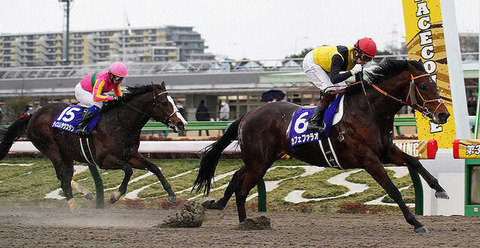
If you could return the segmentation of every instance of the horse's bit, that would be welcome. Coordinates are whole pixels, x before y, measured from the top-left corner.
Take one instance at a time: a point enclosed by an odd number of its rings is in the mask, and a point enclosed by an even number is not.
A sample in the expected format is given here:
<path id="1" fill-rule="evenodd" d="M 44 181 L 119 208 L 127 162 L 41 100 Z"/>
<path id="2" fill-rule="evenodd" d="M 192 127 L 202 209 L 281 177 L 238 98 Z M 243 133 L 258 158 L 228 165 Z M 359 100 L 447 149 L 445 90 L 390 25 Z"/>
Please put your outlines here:
<path id="1" fill-rule="evenodd" d="M 373 88 L 382 94 L 396 101 L 401 103 L 401 104 L 409 106 L 418 111 L 422 113 L 422 115 L 432 118 L 438 109 L 445 102 L 439 98 L 427 100 L 423 97 L 416 84 L 415 79 L 423 77 L 430 76 L 431 75 L 427 73 L 414 77 L 411 73 L 411 80 L 409 89 L 409 93 L 408 93 L 405 101 L 404 101 L 393 96 L 384 91 L 374 84 L 371 84 Z M 433 113 L 429 111 L 429 109 L 425 105 L 429 102 L 439 102 Z M 415 91 L 417 92 L 423 103 L 422 106 L 419 105 L 416 98 Z M 411 105 L 407 103 L 410 96 Z"/>

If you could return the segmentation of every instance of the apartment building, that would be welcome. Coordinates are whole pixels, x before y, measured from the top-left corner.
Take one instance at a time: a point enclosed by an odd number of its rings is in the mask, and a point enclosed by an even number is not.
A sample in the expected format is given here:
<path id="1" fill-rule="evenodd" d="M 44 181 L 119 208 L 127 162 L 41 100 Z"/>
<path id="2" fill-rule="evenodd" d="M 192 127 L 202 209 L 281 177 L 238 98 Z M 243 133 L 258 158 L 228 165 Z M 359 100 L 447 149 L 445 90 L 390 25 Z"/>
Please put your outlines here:
<path id="1" fill-rule="evenodd" d="M 215 60 L 214 55 L 205 52 L 205 41 L 198 32 L 194 31 L 192 26 L 166 26 L 164 27 L 138 28 L 131 30 L 131 34 L 124 29 L 114 29 L 90 31 L 70 32 L 68 42 L 68 64 L 66 58 L 64 34 L 59 32 L 16 34 L 0 34 L 0 67 L 56 66 L 63 65 L 84 65 L 114 61 L 155 62 L 176 62 L 198 60 Z"/>

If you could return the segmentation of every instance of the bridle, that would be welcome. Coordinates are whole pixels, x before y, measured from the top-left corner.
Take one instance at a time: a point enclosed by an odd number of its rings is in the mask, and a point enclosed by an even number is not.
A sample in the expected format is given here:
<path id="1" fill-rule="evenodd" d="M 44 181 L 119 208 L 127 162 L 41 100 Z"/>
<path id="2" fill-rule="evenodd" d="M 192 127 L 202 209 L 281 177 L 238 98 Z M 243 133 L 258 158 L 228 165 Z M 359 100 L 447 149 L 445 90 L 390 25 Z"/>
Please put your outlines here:
<path id="1" fill-rule="evenodd" d="M 160 104 L 157 99 L 162 95 L 167 94 L 168 94 L 168 91 L 164 91 L 155 95 L 155 92 L 153 92 L 153 103 L 154 107 L 157 106 L 161 105 Z M 160 121 L 164 124 L 169 127 L 173 127 L 174 126 L 170 123 L 169 122 L 172 117 L 179 111 L 177 110 L 174 111 L 162 121 Z M 153 118 L 150 115 L 139 109 L 132 106 L 131 105 L 124 102 L 121 102 L 121 103 L 138 112 L 150 118 Z"/>
<path id="2" fill-rule="evenodd" d="M 160 96 L 164 94 L 168 94 L 168 91 L 165 91 L 161 92 L 156 95 L 153 92 L 154 96 L 153 98 L 154 100 L 153 104 L 154 106 L 158 106 L 160 105 L 157 100 Z M 168 126 L 170 126 L 169 122 L 172 117 L 178 112 L 178 109 L 174 111 L 162 121 L 161 122 Z"/>
<path id="3" fill-rule="evenodd" d="M 422 115 L 432 118 L 442 104 L 444 105 L 444 101 L 440 98 L 433 99 L 427 100 L 423 97 L 416 84 L 414 80 L 423 77 L 432 76 L 427 73 L 422 75 L 414 76 L 411 73 L 411 79 L 408 93 L 405 101 L 404 101 L 393 96 L 384 91 L 374 84 L 372 83 L 372 87 L 380 93 L 402 104 L 402 105 L 406 105 L 411 107 L 416 110 L 422 113 Z M 438 104 L 433 112 L 433 114 L 425 105 L 430 102 L 438 102 Z M 418 95 L 421 99 L 422 105 L 418 104 L 415 92 L 419 94 Z M 407 103 L 410 97 L 410 104 Z"/>

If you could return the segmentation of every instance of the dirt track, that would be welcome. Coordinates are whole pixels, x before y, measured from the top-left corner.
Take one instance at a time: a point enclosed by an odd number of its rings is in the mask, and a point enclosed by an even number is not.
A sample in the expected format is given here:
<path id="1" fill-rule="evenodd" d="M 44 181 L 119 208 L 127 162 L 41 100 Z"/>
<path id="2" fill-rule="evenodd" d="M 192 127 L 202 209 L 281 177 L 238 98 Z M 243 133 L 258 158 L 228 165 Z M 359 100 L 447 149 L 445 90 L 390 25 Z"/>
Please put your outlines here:
<path id="1" fill-rule="evenodd" d="M 265 216 L 271 219 L 272 230 L 251 230 L 247 231 L 237 230 L 237 217 L 235 212 L 219 211 L 207 211 L 207 219 L 200 228 L 159 228 L 155 226 L 161 223 L 172 211 L 158 210 L 109 209 L 100 210 L 83 209 L 73 216 L 65 209 L 0 208 L 0 247 L 226 247 L 349 247 L 472 247 L 480 245 L 480 217 L 453 216 L 449 217 L 441 216 L 418 217 L 420 221 L 429 228 L 430 233 L 422 234 L 414 233 L 412 227 L 405 222 L 402 216 L 398 215 L 338 214 L 313 214 L 269 212 L 265 213 L 250 213 L 249 217 Z"/>

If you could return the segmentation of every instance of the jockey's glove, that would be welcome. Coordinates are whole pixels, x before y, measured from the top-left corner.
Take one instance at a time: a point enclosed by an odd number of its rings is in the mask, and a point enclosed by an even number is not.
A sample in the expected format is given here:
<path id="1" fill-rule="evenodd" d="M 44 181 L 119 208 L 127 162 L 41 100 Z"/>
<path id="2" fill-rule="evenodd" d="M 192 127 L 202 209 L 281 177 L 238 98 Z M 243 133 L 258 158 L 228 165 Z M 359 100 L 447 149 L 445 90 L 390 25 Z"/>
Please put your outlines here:
<path id="1" fill-rule="evenodd" d="M 113 101 L 117 101 L 119 99 L 118 96 L 113 96 Z"/>
<path id="2" fill-rule="evenodd" d="M 363 68 L 361 64 L 357 64 L 349 71 L 353 74 L 351 75 L 354 75 L 362 71 Z"/>

